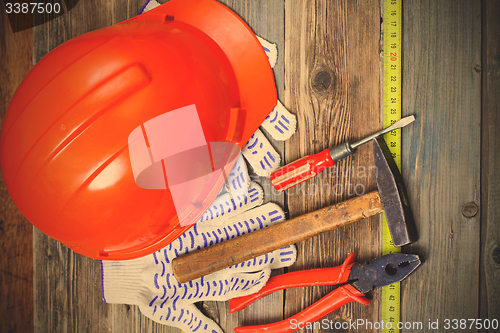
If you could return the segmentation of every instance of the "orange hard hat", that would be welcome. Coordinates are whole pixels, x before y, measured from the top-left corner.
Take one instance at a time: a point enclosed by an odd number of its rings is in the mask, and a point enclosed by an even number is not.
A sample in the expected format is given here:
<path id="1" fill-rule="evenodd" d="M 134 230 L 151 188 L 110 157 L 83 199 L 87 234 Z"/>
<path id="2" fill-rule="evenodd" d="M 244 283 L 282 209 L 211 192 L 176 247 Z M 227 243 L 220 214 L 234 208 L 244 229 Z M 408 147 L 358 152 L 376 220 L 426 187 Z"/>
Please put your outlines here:
<path id="1" fill-rule="evenodd" d="M 15 204 L 31 223 L 43 232 L 81 254 L 98 259 L 120 260 L 140 257 L 160 249 L 178 237 L 204 213 L 224 184 L 220 176 L 230 168 L 234 159 L 234 150 L 224 148 L 216 159 L 216 145 L 242 147 L 277 103 L 276 90 L 272 71 L 263 48 L 248 26 L 228 8 L 214 0 L 172 0 L 148 12 L 113 26 L 87 33 L 70 40 L 55 49 L 37 63 L 23 81 L 12 98 L 3 125 L 0 142 L 0 161 L 6 185 Z M 213 171 L 221 167 L 216 177 L 207 178 L 203 187 L 189 187 L 179 205 L 175 202 L 173 187 L 182 187 L 183 181 L 174 181 L 168 177 L 167 152 L 181 157 L 169 160 L 181 164 L 180 179 L 199 169 L 192 157 L 204 149 L 194 138 L 204 138 Z M 150 185 L 143 175 L 144 169 L 164 181 L 162 186 Z M 179 149 L 169 149 L 181 145 L 193 149 L 187 160 Z M 142 156 L 152 165 L 134 157 Z M 164 146 L 155 152 L 158 142 Z M 195 129 L 202 136 L 191 135 Z M 170 137 L 164 143 L 162 134 Z"/>

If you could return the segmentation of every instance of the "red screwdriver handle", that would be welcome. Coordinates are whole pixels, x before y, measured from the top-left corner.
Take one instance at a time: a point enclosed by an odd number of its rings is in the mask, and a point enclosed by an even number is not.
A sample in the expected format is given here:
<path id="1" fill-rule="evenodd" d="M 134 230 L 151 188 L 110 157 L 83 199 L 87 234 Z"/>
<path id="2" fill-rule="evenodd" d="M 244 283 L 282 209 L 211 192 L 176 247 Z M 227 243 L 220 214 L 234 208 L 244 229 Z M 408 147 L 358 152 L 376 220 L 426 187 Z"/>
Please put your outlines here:
<path id="1" fill-rule="evenodd" d="M 272 173 L 270 178 L 272 184 L 277 191 L 284 191 L 287 189 L 314 177 L 323 170 L 332 166 L 335 164 L 331 157 L 328 149 L 316 154 L 306 156 L 289 164 L 288 164 Z"/>

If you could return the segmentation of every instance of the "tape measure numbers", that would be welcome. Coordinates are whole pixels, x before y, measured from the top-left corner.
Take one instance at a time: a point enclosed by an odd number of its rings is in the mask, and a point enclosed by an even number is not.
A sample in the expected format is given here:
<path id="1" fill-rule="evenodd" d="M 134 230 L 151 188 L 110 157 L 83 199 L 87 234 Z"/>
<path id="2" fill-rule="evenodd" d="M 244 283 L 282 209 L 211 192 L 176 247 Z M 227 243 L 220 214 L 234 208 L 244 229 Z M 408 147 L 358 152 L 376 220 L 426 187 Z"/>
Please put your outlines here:
<path id="1" fill-rule="evenodd" d="M 401 119 L 401 108 L 402 72 L 401 64 L 402 48 L 401 42 L 402 26 L 402 0 L 384 0 L 383 19 L 383 112 L 383 128 L 387 127 Z M 381 333 L 396 333 L 400 331 L 396 326 L 400 320 L 400 283 L 396 283 L 382 288 L 381 315 L 384 323 Z M 399 168 L 401 168 L 401 130 L 399 129 L 386 134 L 384 138 Z M 394 253 L 401 252 L 400 248 L 393 245 L 385 215 L 383 213 L 382 249 L 383 255 Z M 389 328 L 387 323 L 391 323 L 392 328 Z"/>

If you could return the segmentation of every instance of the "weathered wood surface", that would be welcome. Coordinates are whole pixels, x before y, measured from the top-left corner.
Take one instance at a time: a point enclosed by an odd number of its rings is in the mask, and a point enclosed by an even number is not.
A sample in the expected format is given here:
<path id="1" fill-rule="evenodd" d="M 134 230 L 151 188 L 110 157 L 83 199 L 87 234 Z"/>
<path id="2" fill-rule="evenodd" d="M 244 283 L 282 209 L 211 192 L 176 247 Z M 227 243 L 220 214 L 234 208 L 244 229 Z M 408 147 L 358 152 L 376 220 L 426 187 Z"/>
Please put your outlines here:
<path id="1" fill-rule="evenodd" d="M 285 2 L 285 81 L 284 104 L 298 116 L 298 132 L 285 145 L 286 164 L 304 155 L 316 153 L 345 141 L 359 139 L 380 129 L 381 124 L 380 101 L 380 84 L 381 74 L 379 58 L 380 24 L 380 1 L 316 1 L 294 0 Z M 287 199 L 291 218 L 375 189 L 375 173 L 370 174 L 368 166 L 373 165 L 372 148 L 370 144 L 360 147 L 356 154 L 340 162 L 337 166 L 294 188 L 289 189 Z M 340 265 L 350 252 L 356 253 L 358 260 L 364 261 L 381 255 L 380 239 L 381 225 L 380 215 L 297 244 L 298 260 L 289 270 L 297 270 Z M 286 291 L 285 316 L 289 317 L 315 302 L 330 291 L 331 287 L 294 288 Z M 361 318 L 375 322 L 379 315 L 379 306 L 362 306 L 356 303 L 351 303 L 327 317 L 333 321 L 347 321 Z M 372 293 L 373 304 L 378 304 L 379 293 Z"/>
<path id="2" fill-rule="evenodd" d="M 480 314 L 483 319 L 500 319 L 500 193 L 500 79 L 500 23 L 498 19 L 500 11 L 500 2 L 493 0 L 483 1 L 483 56 L 481 69 L 483 78 L 482 84 L 482 128 L 481 167 L 481 213 L 482 243 L 481 295 Z"/>
<path id="3" fill-rule="evenodd" d="M 282 101 L 283 91 L 284 61 L 283 53 L 284 49 L 284 28 L 283 24 L 284 16 L 284 4 L 282 0 L 268 0 L 264 1 L 246 0 L 220 0 L 234 11 L 251 27 L 255 34 L 264 38 L 273 43 L 275 43 L 278 49 L 278 57 L 276 65 L 273 69 L 276 82 L 276 86 L 279 97 Z M 228 302 L 205 302 L 204 305 L 208 309 L 210 313 L 218 313 L 220 317 L 218 321 L 225 332 L 232 332 L 235 327 L 243 325 L 251 325 L 277 321 L 283 319 L 283 307 L 284 299 L 282 290 L 271 295 L 261 302 L 253 304 L 238 313 L 232 314 L 228 314 Z M 276 192 L 272 187 L 269 178 L 252 175 L 252 179 L 260 184 L 264 190 L 265 196 L 265 202 L 274 202 L 283 207 L 285 203 L 284 194 Z M 283 157 L 283 142 L 275 141 L 267 135 L 271 143 L 278 153 Z M 283 273 L 282 269 L 273 272 L 273 274 Z M 213 311 L 216 307 L 218 311 Z"/>
<path id="4" fill-rule="evenodd" d="M 33 265 L 32 226 L 22 215 L 14 204 L 8 193 L 2 176 L 0 176 L 0 332 L 33 332 Z M 32 44 L 32 29 L 13 33 L 6 14 L 3 9 L 3 5 L 0 6 L 0 121 L 3 121 L 8 104 L 17 87 L 32 66 L 33 49 Z"/>
<path id="5" fill-rule="evenodd" d="M 35 229 L 33 237 L 34 249 L 34 314 L 35 332 L 104 332 L 108 331 L 125 332 L 136 332 L 146 328 L 155 332 L 169 332 L 169 330 L 153 323 L 141 315 L 137 307 L 124 305 L 106 305 L 102 299 L 101 293 L 99 261 L 87 258 L 77 254 Z M 68 39 L 98 28 L 105 27 L 124 20 L 137 14 L 143 1 L 87 1 L 81 1 L 67 14 L 45 24 L 34 28 L 34 53 L 35 61 L 39 61 L 48 52 Z"/>
<path id="6" fill-rule="evenodd" d="M 403 173 L 421 240 L 403 251 L 422 255 L 426 262 L 402 285 L 402 320 L 408 322 L 435 320 L 447 318 L 499 318 L 498 267 L 499 240 L 498 217 L 498 108 L 498 5 L 495 1 L 485 0 L 482 10 L 480 1 L 424 1 L 406 0 L 404 4 L 404 79 L 403 113 L 416 115 L 417 121 L 403 132 Z M 306 154 L 315 153 L 348 139 L 355 140 L 381 128 L 380 1 L 228 0 L 225 2 L 246 20 L 256 33 L 278 44 L 282 56 L 275 69 L 278 91 L 286 107 L 298 116 L 298 133 L 285 145 L 273 142 L 279 152 L 284 152 L 284 162 L 290 162 Z M 141 315 L 136 306 L 106 305 L 101 298 L 99 262 L 78 255 L 35 230 L 34 237 L 35 332 L 179 332 L 179 330 L 159 325 Z M 281 196 L 276 196 L 264 182 L 267 195 L 280 204 L 294 217 L 375 189 L 374 177 L 367 168 L 372 164 L 371 145 L 367 145 L 332 169 Z M 50 50 L 71 37 L 124 20 L 136 14 L 142 5 L 140 0 L 101 1 L 81 0 L 70 13 L 34 30 L 34 53 L 36 62 Z M 380 255 L 380 217 L 375 217 L 298 244 L 299 258 L 291 270 L 339 265 L 349 252 L 355 252 L 361 262 Z M 227 314 L 227 303 L 205 302 L 204 307 L 228 333 L 237 325 L 272 322 L 296 313 L 325 295 L 331 288 L 313 287 L 279 292 L 238 314 Z M 374 322 L 379 320 L 379 291 L 371 294 L 372 303 L 369 307 L 352 303 L 327 317 L 331 320 L 344 321 L 362 319 Z M 470 218 L 462 215 L 463 205 L 471 202 L 480 206 L 480 213 Z M 481 13 L 485 17 L 483 47 L 483 65 L 481 61 Z M 19 219 L 20 214 L 13 208 L 5 212 L 1 213 Z M 483 75 L 483 111 L 481 124 L 481 75 Z M 2 103 L 6 102 L 2 85 Z"/>
<path id="7" fill-rule="evenodd" d="M 35 269 L 35 332 L 55 332 L 106 331 L 129 332 L 149 331 L 158 332 L 180 332 L 180 330 L 157 324 L 142 315 L 136 306 L 122 305 L 106 305 L 101 299 L 100 272 L 99 262 L 74 253 L 70 250 L 36 230 L 34 235 Z M 111 2 L 81 1 L 69 13 L 35 29 L 35 61 L 39 60 L 52 49 L 67 40 L 80 34 L 119 22 L 137 14 L 142 5 L 143 1 L 117 1 Z M 255 33 L 277 44 L 279 51 L 283 50 L 283 3 L 279 1 L 256 2 L 250 1 L 226 1 L 225 3 L 239 14 L 251 26 Z M 225 331 L 230 332 L 237 326 L 244 324 L 255 324 L 282 319 L 283 313 L 283 292 L 277 292 L 262 303 L 250 306 L 239 313 L 229 315 L 227 311 L 228 303 L 204 302 L 203 307 L 207 313 L 216 320 Z M 266 201 L 273 201 L 283 206 L 284 195 L 270 190 L 271 186 L 268 179 L 260 178 L 256 179 L 266 190 Z M 274 71 L 279 95 L 283 92 L 283 58 L 279 57 Z M 271 141 L 280 154 L 283 149 L 283 143 Z"/>
<path id="8" fill-rule="evenodd" d="M 466 203 L 487 204 L 480 201 L 481 117 L 481 73 L 477 66 L 481 66 L 481 1 L 431 1 L 404 1 L 403 115 L 415 114 L 416 120 L 403 137 L 402 170 L 420 237 L 419 241 L 404 251 L 422 255 L 425 262 L 403 285 L 402 320 L 406 322 L 425 322 L 439 320 L 440 331 L 444 331 L 444 320 L 477 318 L 479 309 L 480 214 L 468 218 L 462 214 L 462 208 Z M 432 331 L 426 327 L 425 331 Z"/>

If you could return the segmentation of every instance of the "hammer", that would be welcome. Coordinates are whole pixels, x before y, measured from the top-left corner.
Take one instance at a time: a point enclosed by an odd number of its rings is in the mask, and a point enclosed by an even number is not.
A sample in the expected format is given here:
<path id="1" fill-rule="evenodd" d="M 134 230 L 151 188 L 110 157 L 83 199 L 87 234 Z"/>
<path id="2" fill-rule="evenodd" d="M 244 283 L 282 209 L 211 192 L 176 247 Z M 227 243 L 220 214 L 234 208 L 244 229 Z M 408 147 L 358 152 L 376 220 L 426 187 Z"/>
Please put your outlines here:
<path id="1" fill-rule="evenodd" d="M 400 173 L 384 140 L 380 139 L 373 139 L 374 158 L 377 174 L 376 178 L 378 190 L 283 222 L 278 224 L 243 235 L 203 249 L 180 256 L 172 261 L 173 274 L 181 284 L 278 249 L 310 238 L 321 233 L 332 230 L 385 211 L 390 232 L 394 246 L 403 246 L 416 240 L 416 234 L 413 220 Z"/>

